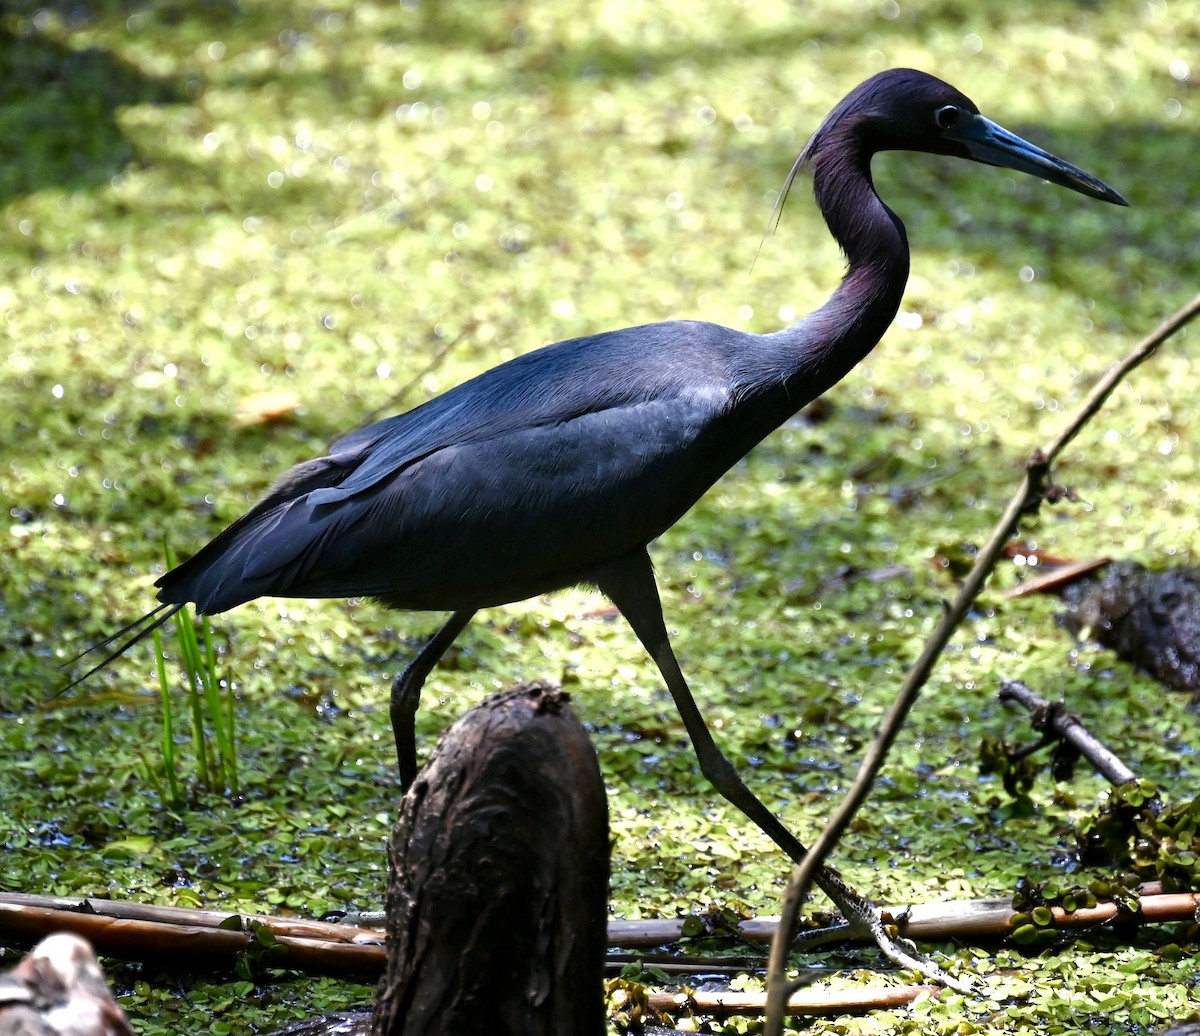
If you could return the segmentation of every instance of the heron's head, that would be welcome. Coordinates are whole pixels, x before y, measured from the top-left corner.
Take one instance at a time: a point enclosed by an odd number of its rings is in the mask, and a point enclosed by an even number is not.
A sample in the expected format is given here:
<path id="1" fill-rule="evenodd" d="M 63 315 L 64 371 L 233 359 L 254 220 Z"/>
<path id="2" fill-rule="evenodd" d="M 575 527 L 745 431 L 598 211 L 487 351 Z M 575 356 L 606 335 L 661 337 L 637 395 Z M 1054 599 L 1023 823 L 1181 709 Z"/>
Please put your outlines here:
<path id="1" fill-rule="evenodd" d="M 1100 200 L 1123 205 L 1128 204 L 1118 192 L 1087 172 L 1047 152 L 982 116 L 974 102 L 948 83 L 918 70 L 901 68 L 881 72 L 856 87 L 832 111 L 805 149 L 804 158 L 812 160 L 822 148 L 844 147 L 851 138 L 866 156 L 885 150 L 908 150 L 948 155 L 1027 173 Z"/>

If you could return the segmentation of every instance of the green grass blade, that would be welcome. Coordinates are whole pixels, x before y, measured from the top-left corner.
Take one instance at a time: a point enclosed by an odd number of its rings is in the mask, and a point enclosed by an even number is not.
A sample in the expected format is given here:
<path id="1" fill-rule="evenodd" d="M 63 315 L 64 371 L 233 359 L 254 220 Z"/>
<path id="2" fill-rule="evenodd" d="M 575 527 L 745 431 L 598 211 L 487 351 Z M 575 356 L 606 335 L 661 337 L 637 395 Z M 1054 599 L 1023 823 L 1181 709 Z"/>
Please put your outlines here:
<path id="1" fill-rule="evenodd" d="M 161 748 L 163 769 L 169 791 L 169 800 L 172 805 L 180 803 L 179 786 L 175 748 L 173 714 L 160 628 L 153 631 L 161 700 Z"/>
<path id="2" fill-rule="evenodd" d="M 201 663 L 195 626 L 189 610 L 185 607 L 176 616 L 176 629 L 186 676 L 193 739 L 199 778 L 202 785 L 210 790 L 214 787 L 213 776 L 204 724 L 203 679 L 203 667 Z"/>
<path id="3" fill-rule="evenodd" d="M 204 655 L 199 669 L 199 673 L 203 687 L 209 722 L 216 745 L 216 768 L 220 782 L 226 792 L 237 794 L 237 779 L 232 710 L 222 700 L 216 666 L 216 653 L 213 643 L 209 618 L 204 615 L 201 626 L 204 642 Z M 228 696 L 232 700 L 232 689 Z"/>

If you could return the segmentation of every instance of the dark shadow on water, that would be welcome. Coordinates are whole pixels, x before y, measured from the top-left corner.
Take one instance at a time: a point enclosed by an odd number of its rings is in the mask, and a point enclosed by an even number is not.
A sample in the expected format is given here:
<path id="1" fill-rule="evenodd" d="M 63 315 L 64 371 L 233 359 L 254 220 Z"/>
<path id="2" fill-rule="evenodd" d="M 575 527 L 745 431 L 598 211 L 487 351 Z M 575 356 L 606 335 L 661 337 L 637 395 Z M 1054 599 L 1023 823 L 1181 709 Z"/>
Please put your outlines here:
<path id="1" fill-rule="evenodd" d="M 94 48 L 75 50 L 45 38 L 28 19 L 18 19 L 18 29 L 0 29 L 0 205 L 25 194 L 49 188 L 83 190 L 105 182 L 136 158 L 135 149 L 121 131 L 115 115 L 121 107 L 137 104 L 178 103 L 186 99 L 183 85 L 150 78 L 107 51 Z M 12 12 L 14 5 L 4 4 L 5 13 Z"/>

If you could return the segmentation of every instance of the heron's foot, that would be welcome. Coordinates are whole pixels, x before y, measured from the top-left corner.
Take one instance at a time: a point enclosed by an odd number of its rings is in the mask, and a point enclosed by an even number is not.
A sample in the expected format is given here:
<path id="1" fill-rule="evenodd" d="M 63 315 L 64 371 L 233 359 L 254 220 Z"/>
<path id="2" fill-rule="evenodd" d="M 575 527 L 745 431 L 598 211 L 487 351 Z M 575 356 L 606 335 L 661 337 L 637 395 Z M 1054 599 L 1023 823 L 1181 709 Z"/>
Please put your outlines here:
<path id="1" fill-rule="evenodd" d="M 954 976 L 920 951 L 912 941 L 890 930 L 879 910 L 860 897 L 856 896 L 855 917 L 846 924 L 852 933 L 871 940 L 889 960 L 900 967 L 914 971 L 932 982 L 965 994 L 978 993 L 978 983 L 970 976 Z M 858 908 L 865 903 L 870 909 L 865 912 Z"/>
<path id="2" fill-rule="evenodd" d="M 856 934 L 852 926 L 845 920 L 840 919 L 819 927 L 801 930 L 793 939 L 792 948 L 799 952 L 810 952 L 828 943 L 843 941 Z"/>
<path id="3" fill-rule="evenodd" d="M 970 977 L 951 975 L 919 950 L 912 941 L 890 932 L 879 913 L 875 912 L 870 920 L 853 923 L 843 920 L 817 928 L 801 931 L 793 942 L 793 949 L 803 952 L 809 952 L 825 944 L 854 937 L 874 943 L 890 961 L 903 968 L 917 972 L 934 983 L 965 993 L 978 993 L 977 985 Z"/>
<path id="4" fill-rule="evenodd" d="M 834 872 L 824 868 L 821 873 L 821 885 L 828 896 L 833 900 L 845 919 L 842 925 L 813 930 L 821 942 L 834 938 L 839 931 L 874 943 L 889 960 L 901 967 L 915 971 L 932 982 L 966 994 L 978 992 L 978 984 L 969 976 L 954 976 L 921 952 L 912 941 L 899 935 L 892 926 L 899 919 L 887 914 L 887 924 L 881 911 L 869 900 L 859 895 Z M 806 939 L 810 933 L 802 933 L 800 939 Z"/>
<path id="5" fill-rule="evenodd" d="M 875 943 L 887 958 L 899 966 L 916 972 L 933 983 L 966 994 L 976 994 L 981 991 L 978 981 L 971 975 L 952 975 L 932 959 L 921 952 L 911 940 L 889 932 L 881 920 L 878 932 L 873 934 Z"/>

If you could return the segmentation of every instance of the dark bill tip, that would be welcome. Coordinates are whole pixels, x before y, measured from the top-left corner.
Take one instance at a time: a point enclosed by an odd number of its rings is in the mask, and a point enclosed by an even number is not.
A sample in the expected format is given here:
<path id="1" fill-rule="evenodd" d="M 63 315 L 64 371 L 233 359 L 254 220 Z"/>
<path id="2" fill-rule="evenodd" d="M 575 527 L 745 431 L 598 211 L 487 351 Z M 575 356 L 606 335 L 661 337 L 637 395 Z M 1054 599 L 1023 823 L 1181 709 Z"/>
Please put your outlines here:
<path id="1" fill-rule="evenodd" d="M 976 115 L 969 119 L 962 119 L 945 135 L 963 146 L 971 158 L 982 163 L 1003 167 L 1030 174 L 1096 199 L 1123 206 L 1130 204 L 1120 193 L 1102 181 L 1083 170 L 1047 152 L 980 115 Z"/>

